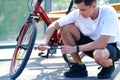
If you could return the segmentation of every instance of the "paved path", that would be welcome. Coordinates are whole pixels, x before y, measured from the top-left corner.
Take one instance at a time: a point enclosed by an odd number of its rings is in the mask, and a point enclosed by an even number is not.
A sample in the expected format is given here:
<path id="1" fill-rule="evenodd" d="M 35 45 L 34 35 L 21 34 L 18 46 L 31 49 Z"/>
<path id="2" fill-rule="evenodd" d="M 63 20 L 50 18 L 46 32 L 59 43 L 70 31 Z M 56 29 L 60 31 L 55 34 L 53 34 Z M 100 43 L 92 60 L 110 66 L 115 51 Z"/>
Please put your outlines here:
<path id="1" fill-rule="evenodd" d="M 68 70 L 68 66 L 63 59 L 59 50 L 58 53 L 53 56 L 48 58 L 49 59 L 44 59 L 37 56 L 38 55 L 38 51 L 35 51 L 33 50 L 31 57 L 26 67 L 22 73 L 16 80 L 99 80 L 96 77 L 96 76 L 100 70 L 97 69 L 99 66 L 96 64 L 92 58 L 86 57 L 83 58 L 83 62 L 87 65 L 87 68 L 89 76 L 86 78 L 65 78 L 63 75 L 66 70 Z M 0 49 L 0 80 L 10 80 L 9 77 L 9 70 L 10 62 L 12 57 L 13 49 Z M 110 80 L 120 80 L 120 61 L 117 61 L 115 64 L 116 69 L 113 74 L 111 79 L 107 79 Z"/>

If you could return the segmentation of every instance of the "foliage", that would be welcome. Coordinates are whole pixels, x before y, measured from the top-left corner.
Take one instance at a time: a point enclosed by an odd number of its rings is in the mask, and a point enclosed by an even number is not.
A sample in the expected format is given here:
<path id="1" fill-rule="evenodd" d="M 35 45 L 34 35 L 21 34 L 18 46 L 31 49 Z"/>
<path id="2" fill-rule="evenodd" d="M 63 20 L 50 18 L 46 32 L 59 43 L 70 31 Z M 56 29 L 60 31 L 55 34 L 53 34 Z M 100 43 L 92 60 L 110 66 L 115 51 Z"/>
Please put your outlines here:
<path id="1" fill-rule="evenodd" d="M 18 30 L 20 27 L 21 26 L 20 23 L 22 23 L 27 15 L 28 10 L 27 10 L 26 6 L 27 8 L 26 4 L 26 0 L 16 0 L 18 1 L 14 0 L 9 0 L 11 1 L 7 0 L 0 0 L 0 5 L 3 7 L 0 7 L 0 41 L 9 40 L 7 41 L 11 40 L 10 41 L 14 38 L 15 38 L 15 34 L 17 34 Z"/>

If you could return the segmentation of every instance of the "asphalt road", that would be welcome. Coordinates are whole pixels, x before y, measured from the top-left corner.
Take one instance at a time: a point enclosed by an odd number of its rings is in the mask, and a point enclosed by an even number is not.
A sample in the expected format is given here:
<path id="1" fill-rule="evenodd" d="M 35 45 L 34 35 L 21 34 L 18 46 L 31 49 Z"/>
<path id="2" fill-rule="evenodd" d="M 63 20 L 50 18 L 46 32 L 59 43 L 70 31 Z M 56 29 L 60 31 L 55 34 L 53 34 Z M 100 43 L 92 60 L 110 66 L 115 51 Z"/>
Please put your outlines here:
<path id="1" fill-rule="evenodd" d="M 35 51 L 33 50 L 32 54 L 26 67 L 22 73 L 16 80 L 98 80 L 96 76 L 97 76 L 97 75 L 100 70 L 96 69 L 100 66 L 96 64 L 92 58 L 87 57 L 87 56 L 83 58 L 83 62 L 85 63 L 87 67 L 88 73 L 89 76 L 86 78 L 68 78 L 64 77 L 63 73 L 69 69 L 68 66 L 63 59 L 60 51 L 57 51 L 57 54 L 54 55 L 49 57 L 48 59 L 44 59 L 39 57 L 38 56 L 39 51 Z M 13 49 L 0 49 L 0 80 L 10 80 L 9 75 L 10 64 L 13 52 Z M 112 79 L 106 79 L 109 80 L 120 80 L 120 61 L 117 61 L 115 64 L 116 69 L 115 70 L 111 78 Z"/>

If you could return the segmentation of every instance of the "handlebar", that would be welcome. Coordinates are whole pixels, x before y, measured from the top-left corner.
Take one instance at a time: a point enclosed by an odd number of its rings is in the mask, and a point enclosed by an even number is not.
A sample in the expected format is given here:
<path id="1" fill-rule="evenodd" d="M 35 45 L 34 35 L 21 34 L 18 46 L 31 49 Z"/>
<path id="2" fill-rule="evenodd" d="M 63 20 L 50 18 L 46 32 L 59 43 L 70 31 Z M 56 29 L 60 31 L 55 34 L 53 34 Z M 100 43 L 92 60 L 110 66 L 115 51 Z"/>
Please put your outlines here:
<path id="1" fill-rule="evenodd" d="M 69 5 L 68 9 L 66 13 L 67 14 L 70 12 L 73 6 L 73 0 L 71 0 L 70 4 Z"/>

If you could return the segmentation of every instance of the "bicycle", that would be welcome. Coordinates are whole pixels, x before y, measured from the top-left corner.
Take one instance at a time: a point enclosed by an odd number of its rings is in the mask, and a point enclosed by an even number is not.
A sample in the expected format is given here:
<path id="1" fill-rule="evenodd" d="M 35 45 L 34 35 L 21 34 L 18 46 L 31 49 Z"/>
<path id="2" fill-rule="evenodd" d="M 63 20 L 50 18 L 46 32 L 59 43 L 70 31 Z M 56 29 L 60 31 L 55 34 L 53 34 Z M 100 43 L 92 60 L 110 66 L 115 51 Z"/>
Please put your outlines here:
<path id="1" fill-rule="evenodd" d="M 50 25 L 52 21 L 49 18 L 46 13 L 43 9 L 41 5 L 41 2 L 42 4 L 43 0 L 37 0 L 36 5 L 35 3 L 34 11 L 31 12 L 26 21 L 22 27 L 16 40 L 17 42 L 13 55 L 10 68 L 10 78 L 14 80 L 15 79 L 21 74 L 25 67 L 28 61 L 31 54 L 32 50 L 34 46 L 37 33 L 37 28 L 36 30 L 37 24 L 42 17 L 43 21 L 47 24 L 48 27 Z M 56 49 L 62 44 L 62 42 L 60 38 L 61 37 L 59 32 L 58 34 L 58 30 L 55 30 L 55 31 L 49 42 L 49 46 L 50 46 L 47 51 L 47 55 L 46 53 L 45 57 L 48 58 L 50 52 L 52 54 L 56 53 Z M 74 63 L 74 62 L 70 60 L 68 55 L 64 54 L 66 55 L 63 55 L 64 60 L 68 63 L 69 66 Z M 73 5 L 73 0 L 71 0 L 69 7 L 66 13 L 67 15 L 70 12 Z M 54 45 L 54 43 L 56 44 L 58 45 Z M 39 55 L 41 55 L 40 53 Z M 28 1 L 29 3 L 29 0 Z"/>

